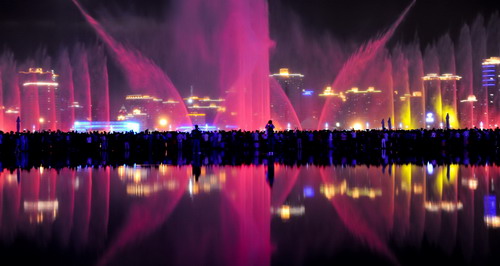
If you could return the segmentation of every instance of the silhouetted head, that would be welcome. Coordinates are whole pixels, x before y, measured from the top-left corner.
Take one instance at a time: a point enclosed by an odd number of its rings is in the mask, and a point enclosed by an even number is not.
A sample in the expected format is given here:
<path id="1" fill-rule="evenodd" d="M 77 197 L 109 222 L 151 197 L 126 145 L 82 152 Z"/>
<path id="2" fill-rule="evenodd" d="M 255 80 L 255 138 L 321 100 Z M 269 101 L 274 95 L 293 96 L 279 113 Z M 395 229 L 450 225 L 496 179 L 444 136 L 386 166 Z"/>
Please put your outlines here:
<path id="1" fill-rule="evenodd" d="M 198 125 L 194 125 L 195 129 L 198 129 Z"/>
<path id="2" fill-rule="evenodd" d="M 269 119 L 268 124 L 272 124 L 272 120 L 270 120 Z"/>

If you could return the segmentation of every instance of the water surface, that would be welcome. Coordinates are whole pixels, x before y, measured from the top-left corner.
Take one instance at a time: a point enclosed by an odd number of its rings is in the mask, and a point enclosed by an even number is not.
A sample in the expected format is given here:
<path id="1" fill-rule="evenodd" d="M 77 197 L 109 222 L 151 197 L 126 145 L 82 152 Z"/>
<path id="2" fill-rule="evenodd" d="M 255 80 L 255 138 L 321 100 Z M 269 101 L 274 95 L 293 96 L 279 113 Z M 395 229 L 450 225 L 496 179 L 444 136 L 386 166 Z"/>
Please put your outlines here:
<path id="1" fill-rule="evenodd" d="M 138 165 L 111 167 L 86 167 L 55 169 L 39 167 L 29 170 L 4 170 L 0 175 L 0 253 L 21 263 L 32 262 L 47 264 L 106 264 L 119 265 L 144 264 L 195 265 L 279 265 L 376 263 L 393 264 L 453 263 L 462 264 L 498 264 L 500 260 L 497 250 L 500 246 L 498 205 L 500 168 L 496 166 L 433 165 L 343 166 L 289 166 L 264 162 L 262 164 L 237 166 L 183 165 Z"/>

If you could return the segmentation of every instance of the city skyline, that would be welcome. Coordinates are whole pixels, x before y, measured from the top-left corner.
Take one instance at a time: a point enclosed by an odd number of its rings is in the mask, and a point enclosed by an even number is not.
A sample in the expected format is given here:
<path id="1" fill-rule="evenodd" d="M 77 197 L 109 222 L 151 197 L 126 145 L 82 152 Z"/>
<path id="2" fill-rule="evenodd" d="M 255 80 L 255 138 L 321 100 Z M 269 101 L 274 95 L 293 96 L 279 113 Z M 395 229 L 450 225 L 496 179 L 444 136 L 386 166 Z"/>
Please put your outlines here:
<path id="1" fill-rule="evenodd" d="M 395 127 L 399 125 L 403 128 L 442 127 L 446 114 L 450 115 L 452 128 L 484 124 L 486 128 L 496 124 L 497 94 L 492 86 L 483 84 L 483 60 L 500 56 L 500 17 L 495 6 L 484 4 L 475 7 L 480 13 L 469 11 L 462 21 L 440 34 L 430 37 L 430 33 L 408 30 L 409 25 L 422 23 L 425 3 L 409 2 L 403 6 L 394 4 L 385 11 L 389 15 L 394 8 L 400 11 L 388 17 L 386 22 L 373 33 L 364 32 L 364 38 L 328 32 L 318 33 L 310 28 L 312 22 L 307 20 L 307 12 L 293 15 L 297 2 L 261 1 L 253 10 L 245 3 L 239 2 L 226 11 L 214 6 L 206 10 L 198 1 L 180 2 L 173 1 L 153 15 L 147 12 L 155 4 L 144 5 L 143 16 L 123 11 L 129 7 L 114 6 L 115 14 L 99 13 L 102 7 L 92 1 L 74 1 L 68 11 L 78 11 L 76 18 L 68 21 L 86 29 L 77 43 L 68 36 L 54 48 L 52 44 L 42 42 L 30 46 L 35 52 L 24 61 L 20 46 L 10 51 L 7 44 L 13 40 L 7 36 L 0 56 L 2 91 L 2 105 L 5 111 L 1 120 L 12 128 L 11 116 L 22 113 L 25 89 L 11 75 L 32 68 L 53 69 L 60 77 L 58 90 L 63 104 L 48 109 L 59 109 L 54 113 L 68 111 L 70 115 L 60 117 L 71 121 L 58 121 L 57 114 L 41 115 L 43 101 L 54 102 L 48 95 L 38 95 L 39 109 L 32 112 L 35 117 L 24 128 L 43 128 L 37 124 L 53 124 L 56 120 L 66 126 L 74 121 L 114 121 L 127 95 L 147 95 L 179 104 L 171 108 L 164 104 L 161 111 L 169 114 L 162 118 L 176 127 L 197 123 L 209 123 L 247 129 L 260 128 L 267 119 L 276 119 L 280 128 L 308 128 L 346 128 L 361 124 L 363 128 L 374 127 L 384 118 L 392 117 Z M 184 99 L 191 96 L 225 99 L 225 107 L 213 115 L 195 112 Z M 328 85 L 335 91 L 343 93 L 348 102 L 331 103 L 333 97 L 317 98 Z M 294 73 L 273 75 L 273 69 L 288 69 L 299 74 L 297 82 L 289 80 Z M 419 92 L 423 96 L 424 111 L 413 108 L 411 102 L 418 102 Z M 276 14 L 282 14 L 281 22 L 289 21 L 289 28 L 278 34 L 283 25 L 276 23 Z M 130 19 L 135 26 L 124 32 L 126 24 L 116 24 L 121 19 Z M 434 85 L 423 77 L 432 72 L 438 76 Z M 468 109 L 473 96 L 476 100 L 471 106 L 473 114 L 463 114 L 459 109 Z M 16 5 L 11 3 L 12 12 L 7 20 L 16 21 Z M 18 26 L 0 22 L 0 31 Z M 423 123 L 430 114 L 435 124 Z M 469 117 L 468 122 L 459 124 L 459 120 Z M 270 74 L 278 83 L 268 82 Z M 48 23 L 48 27 L 56 31 L 60 30 Z M 33 15 L 32 20 L 40 19 L 39 15 Z M 55 39 L 64 39 L 64 36 L 55 35 Z M 460 2 L 450 10 L 465 4 Z M 404 36 L 410 33 L 414 36 L 409 39 Z"/>

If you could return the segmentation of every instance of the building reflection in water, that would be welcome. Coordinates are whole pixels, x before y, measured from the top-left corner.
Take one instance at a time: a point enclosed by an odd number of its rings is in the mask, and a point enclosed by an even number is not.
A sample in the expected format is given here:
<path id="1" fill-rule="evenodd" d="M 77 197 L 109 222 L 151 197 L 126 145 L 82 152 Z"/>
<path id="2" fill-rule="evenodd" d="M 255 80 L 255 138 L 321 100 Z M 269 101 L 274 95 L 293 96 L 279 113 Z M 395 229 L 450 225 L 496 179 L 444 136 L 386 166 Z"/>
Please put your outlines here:
<path id="1" fill-rule="evenodd" d="M 260 165 L 247 165 L 232 167 L 200 165 L 195 174 L 191 166 L 144 165 L 66 169 L 38 168 L 18 173 L 5 170 L 0 174 L 0 242 L 7 246 L 20 237 L 31 239 L 38 245 L 56 244 L 62 250 L 77 250 L 95 255 L 94 261 L 105 264 L 162 262 L 172 264 L 201 264 L 208 261 L 219 264 L 308 264 L 311 254 L 336 254 L 350 248 L 358 251 L 362 247 L 389 262 L 402 263 L 398 247 L 418 247 L 425 242 L 437 248 L 447 257 L 459 248 L 462 257 L 471 263 L 473 258 L 490 258 L 494 248 L 490 230 L 500 227 L 498 192 L 500 168 L 491 166 L 444 166 L 431 162 L 423 166 L 407 165 L 389 165 L 385 168 L 361 166 L 317 167 L 309 165 L 304 167 L 288 166 L 268 161 Z"/>

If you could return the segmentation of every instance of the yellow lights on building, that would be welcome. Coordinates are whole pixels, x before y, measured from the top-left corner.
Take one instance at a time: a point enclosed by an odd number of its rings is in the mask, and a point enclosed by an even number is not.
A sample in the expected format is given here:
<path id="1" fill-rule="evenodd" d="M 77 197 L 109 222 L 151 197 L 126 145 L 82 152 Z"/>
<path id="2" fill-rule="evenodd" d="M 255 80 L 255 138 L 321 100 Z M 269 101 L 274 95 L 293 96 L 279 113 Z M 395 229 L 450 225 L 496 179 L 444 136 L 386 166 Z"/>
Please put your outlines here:
<path id="1" fill-rule="evenodd" d="M 30 86 L 45 86 L 56 87 L 60 85 L 56 82 L 27 82 L 23 83 L 24 88 L 25 87 Z"/>
<path id="2" fill-rule="evenodd" d="M 412 97 L 422 97 L 423 96 L 421 91 L 416 91 L 412 93 Z"/>
<path id="3" fill-rule="evenodd" d="M 45 121 L 46 120 L 42 117 L 40 118 L 39 119 L 39 123 L 42 123 L 42 125 Z"/>
<path id="4" fill-rule="evenodd" d="M 278 216 L 283 220 L 288 220 L 293 216 L 301 216 L 305 214 L 305 206 L 302 205 L 298 206 L 282 205 L 281 207 L 275 208 L 271 207 L 271 214 L 277 215 Z"/>
<path id="5" fill-rule="evenodd" d="M 457 75 L 449 74 L 451 73 L 446 73 L 439 77 L 441 81 L 442 80 L 453 80 L 457 81 L 461 79 L 462 77 Z"/>
<path id="6" fill-rule="evenodd" d="M 338 186 L 332 184 L 322 185 L 320 188 L 320 193 L 324 194 L 327 199 L 331 199 L 335 196 L 340 195 L 346 195 L 352 198 L 357 199 L 361 197 L 369 197 L 371 200 L 382 195 L 382 189 L 377 189 L 365 187 L 355 187 L 351 188 L 347 186 L 346 179 Z"/>
<path id="7" fill-rule="evenodd" d="M 482 65 L 500 65 L 500 57 L 491 57 L 487 59 L 485 59 L 483 60 Z"/>
<path id="8" fill-rule="evenodd" d="M 355 94 L 361 94 L 376 93 L 380 93 L 383 91 L 379 90 L 378 90 L 373 87 L 368 87 L 367 90 L 361 90 L 357 87 L 354 87 L 349 90 L 346 91 L 346 94 L 352 93 Z"/>
<path id="9" fill-rule="evenodd" d="M 270 77 L 279 77 L 283 78 L 294 77 L 298 77 L 303 78 L 304 76 L 304 75 L 297 73 L 290 73 L 288 68 L 280 68 L 279 73 L 275 74 L 271 74 Z"/>
<path id="10" fill-rule="evenodd" d="M 323 92 L 324 93 L 319 94 L 320 97 L 338 97 L 342 99 L 344 101 L 346 101 L 346 97 L 345 96 L 342 92 L 338 93 L 337 93 L 333 90 L 331 86 L 327 86 Z"/>
<path id="11" fill-rule="evenodd" d="M 462 181 L 462 185 L 469 188 L 471 190 L 476 190 L 478 186 L 478 180 L 474 178 L 469 179 L 463 178 Z"/>
<path id="12" fill-rule="evenodd" d="M 192 114 L 188 114 L 188 116 L 193 117 L 202 117 L 206 116 L 206 114 L 200 113 L 190 113 Z"/>
<path id="13" fill-rule="evenodd" d="M 288 76 L 289 74 L 289 69 L 287 68 L 282 68 L 279 70 L 279 74 L 283 76 Z"/>
<path id="14" fill-rule="evenodd" d="M 132 111 L 133 115 L 140 115 L 141 114 L 141 110 L 139 109 L 135 109 Z"/>
<path id="15" fill-rule="evenodd" d="M 463 77 L 456 75 L 455 75 L 448 73 L 442 74 L 441 76 L 436 73 L 430 73 L 425 76 L 421 78 L 425 81 L 440 80 L 453 80 L 457 81 L 461 79 Z"/>
<path id="16" fill-rule="evenodd" d="M 432 212 L 436 212 L 441 210 L 447 212 L 452 212 L 463 209 L 463 205 L 461 202 L 457 201 L 458 202 L 446 201 L 436 202 L 426 201 L 424 204 L 425 209 L 428 211 Z"/>
<path id="17" fill-rule="evenodd" d="M 48 201 L 24 201 L 23 205 L 24 209 L 24 212 L 29 214 L 30 223 L 40 223 L 44 222 L 48 217 L 49 221 L 54 221 L 57 216 L 58 208 L 58 200 L 50 200 Z"/>
<path id="18" fill-rule="evenodd" d="M 413 192 L 414 194 L 418 194 L 418 195 L 423 193 L 423 186 L 420 184 L 414 184 L 413 187 Z"/>
<path id="19" fill-rule="evenodd" d="M 327 86 L 322 94 L 319 94 L 319 96 L 337 96 L 338 94 L 334 92 L 331 86 Z"/>
<path id="20" fill-rule="evenodd" d="M 489 216 L 484 216 L 484 221 L 487 227 L 494 228 L 499 228 L 500 226 L 500 218 L 499 216 L 487 215 Z"/>
<path id="21" fill-rule="evenodd" d="M 469 95 L 467 99 L 466 100 L 462 100 L 459 102 L 477 102 L 477 99 L 475 95 Z"/>
<path id="22" fill-rule="evenodd" d="M 160 100 L 160 101 L 162 100 L 148 95 L 143 95 L 137 94 L 139 95 L 127 95 L 125 99 L 128 100 Z"/>
<path id="23" fill-rule="evenodd" d="M 118 121 L 122 121 L 126 119 L 126 117 L 122 115 L 119 115 L 117 118 Z"/>
<path id="24" fill-rule="evenodd" d="M 27 74 L 54 74 L 54 73 L 53 69 L 52 71 L 44 71 L 43 68 L 29 68 L 27 72 L 25 71 L 21 71 L 18 73 Z"/>
<path id="25" fill-rule="evenodd" d="M 440 78 L 440 76 L 436 73 L 430 73 L 428 74 L 422 78 L 424 81 L 435 80 L 439 80 Z"/>
<path id="26" fill-rule="evenodd" d="M 167 181 L 160 182 L 156 182 L 152 184 L 147 184 L 137 183 L 127 184 L 126 189 L 127 194 L 132 196 L 141 197 L 146 197 L 159 192 L 162 191 L 172 191 L 178 188 L 179 184 L 174 180 L 165 180 Z"/>

